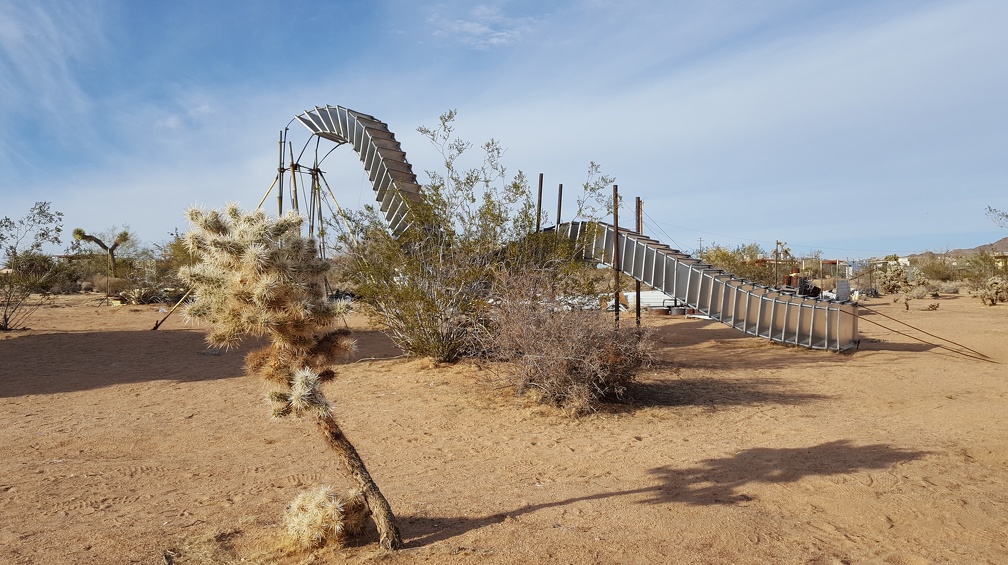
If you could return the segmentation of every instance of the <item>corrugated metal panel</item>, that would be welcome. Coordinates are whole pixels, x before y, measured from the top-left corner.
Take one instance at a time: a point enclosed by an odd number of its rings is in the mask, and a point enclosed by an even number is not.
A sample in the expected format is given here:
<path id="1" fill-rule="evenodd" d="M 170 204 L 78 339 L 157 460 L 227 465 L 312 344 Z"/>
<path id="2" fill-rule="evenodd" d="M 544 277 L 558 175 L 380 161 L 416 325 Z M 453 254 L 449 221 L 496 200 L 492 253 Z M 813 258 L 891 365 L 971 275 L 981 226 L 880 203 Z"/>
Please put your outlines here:
<path id="1" fill-rule="evenodd" d="M 594 260 L 611 265 L 616 244 L 622 252 L 620 270 L 627 275 L 652 286 L 662 293 L 744 333 L 778 342 L 818 349 L 841 351 L 856 347 L 858 343 L 857 332 L 858 309 L 856 304 L 833 300 L 796 296 L 746 281 L 638 234 L 622 230 L 618 234 L 607 224 L 588 225 L 584 222 L 570 222 L 551 229 L 583 245 L 584 254 Z"/>

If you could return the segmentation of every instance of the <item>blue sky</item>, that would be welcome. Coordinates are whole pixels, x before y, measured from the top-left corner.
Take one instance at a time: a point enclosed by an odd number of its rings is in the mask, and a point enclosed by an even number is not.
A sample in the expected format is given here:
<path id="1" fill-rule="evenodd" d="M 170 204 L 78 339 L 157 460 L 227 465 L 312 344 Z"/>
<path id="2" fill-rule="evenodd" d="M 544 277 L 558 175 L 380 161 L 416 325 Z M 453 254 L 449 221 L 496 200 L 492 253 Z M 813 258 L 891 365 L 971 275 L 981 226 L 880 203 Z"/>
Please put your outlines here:
<path id="1" fill-rule="evenodd" d="M 730 246 L 755 242 L 768 249 L 782 239 L 798 254 L 820 249 L 826 257 L 849 258 L 973 247 L 1008 235 L 985 216 L 985 206 L 1008 210 L 1008 3 L 999 0 L 913 1 L 539 1 L 438 2 L 387 0 L 341 2 L 0 0 L 0 216 L 20 217 L 40 199 L 64 213 L 66 234 L 77 226 L 94 233 L 126 225 L 146 243 L 165 242 L 174 228 L 185 230 L 184 208 L 193 204 L 214 208 L 234 200 L 251 209 L 262 199 L 277 170 L 277 135 L 295 115 L 317 105 L 343 105 L 388 122 L 422 181 L 440 160 L 415 128 L 433 124 L 446 109 L 458 109 L 458 134 L 478 145 L 491 137 L 502 141 L 511 172 L 545 173 L 545 209 L 553 211 L 558 182 L 570 203 L 592 159 L 615 177 L 626 200 L 643 197 L 648 234 L 687 251 L 714 242 Z M 372 198 L 353 150 L 341 147 L 323 165 L 343 207 L 360 207 Z M 295 122 L 289 134 L 296 147 L 307 141 L 307 131 Z"/>

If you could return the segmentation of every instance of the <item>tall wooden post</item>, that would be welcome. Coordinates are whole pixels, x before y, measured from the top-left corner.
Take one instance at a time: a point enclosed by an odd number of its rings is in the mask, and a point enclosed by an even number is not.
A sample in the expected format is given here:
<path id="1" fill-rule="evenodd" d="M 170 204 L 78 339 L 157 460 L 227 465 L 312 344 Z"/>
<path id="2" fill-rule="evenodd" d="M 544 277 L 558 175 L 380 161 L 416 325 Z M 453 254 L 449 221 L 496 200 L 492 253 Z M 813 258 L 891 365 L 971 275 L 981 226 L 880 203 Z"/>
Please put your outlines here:
<path id="1" fill-rule="evenodd" d="M 620 307 L 621 303 L 620 298 L 620 272 L 621 256 L 619 246 L 619 202 L 618 187 L 615 183 L 613 186 L 613 228 L 614 232 L 613 245 L 614 243 L 613 256 L 614 292 L 614 330 L 619 330 Z"/>
<path id="2" fill-rule="evenodd" d="M 292 208 L 297 214 L 299 211 L 296 176 L 297 166 L 294 160 L 293 153 L 292 144 L 288 141 L 288 148 L 290 152 L 290 160 L 291 188 Z"/>
<path id="3" fill-rule="evenodd" d="M 560 183 L 558 188 L 557 205 L 557 211 L 555 225 L 559 226 L 561 219 L 562 199 L 563 189 L 563 185 L 564 184 Z"/>
<path id="4" fill-rule="evenodd" d="M 641 283 L 638 279 L 635 283 L 636 309 L 636 327 L 639 333 L 641 326 Z M 642 235 L 642 216 L 643 212 L 642 207 L 642 201 L 640 197 L 636 197 L 636 205 L 635 209 L 636 215 L 636 231 L 638 235 Z"/>
<path id="5" fill-rule="evenodd" d="M 286 173 L 284 162 L 284 132 L 281 130 L 279 137 L 279 149 L 278 172 L 278 216 L 282 215 L 283 211 L 283 178 Z"/>
<path id="6" fill-rule="evenodd" d="M 538 233 L 541 229 L 542 203 L 542 198 L 543 186 L 544 174 L 539 172 L 538 189 L 537 203 L 536 216 L 536 232 Z"/>

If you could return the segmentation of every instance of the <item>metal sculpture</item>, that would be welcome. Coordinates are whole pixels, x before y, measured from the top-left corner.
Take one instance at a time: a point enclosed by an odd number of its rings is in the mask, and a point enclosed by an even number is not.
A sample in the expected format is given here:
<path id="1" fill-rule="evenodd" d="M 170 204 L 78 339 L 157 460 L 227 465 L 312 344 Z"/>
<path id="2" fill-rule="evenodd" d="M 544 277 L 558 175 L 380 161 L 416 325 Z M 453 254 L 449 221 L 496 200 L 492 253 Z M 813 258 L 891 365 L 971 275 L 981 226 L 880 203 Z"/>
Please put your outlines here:
<path id="1" fill-rule="evenodd" d="M 776 342 L 816 349 L 845 351 L 858 345 L 858 307 L 854 303 L 801 296 L 753 283 L 706 264 L 657 241 L 628 230 L 615 230 L 611 225 L 585 222 L 569 222 L 548 229 L 575 240 L 585 242 L 585 258 L 599 261 L 611 266 L 617 256 L 620 271 L 677 299 L 704 314 L 739 331 Z M 420 187 L 403 150 L 386 124 L 369 115 L 338 106 L 326 106 L 307 111 L 295 118 L 315 135 L 342 144 L 351 144 L 359 156 L 372 184 L 376 197 L 393 233 L 401 233 L 409 224 L 409 206 L 420 198 Z"/>

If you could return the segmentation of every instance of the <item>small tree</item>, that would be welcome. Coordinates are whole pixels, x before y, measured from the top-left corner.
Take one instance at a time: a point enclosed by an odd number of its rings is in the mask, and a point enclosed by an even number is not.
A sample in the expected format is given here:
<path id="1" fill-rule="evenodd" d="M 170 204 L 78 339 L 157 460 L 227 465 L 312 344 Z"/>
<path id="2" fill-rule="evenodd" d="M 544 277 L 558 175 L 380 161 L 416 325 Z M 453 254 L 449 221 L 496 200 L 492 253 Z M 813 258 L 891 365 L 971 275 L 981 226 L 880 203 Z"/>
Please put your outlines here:
<path id="1" fill-rule="evenodd" d="M 787 247 L 776 247 L 773 253 L 766 252 L 756 243 L 738 246 L 732 249 L 714 243 L 699 253 L 699 258 L 706 263 L 747 280 L 771 287 L 778 285 L 781 277 L 796 270 L 798 264 Z M 772 262 L 765 258 L 772 257 Z"/>
<path id="2" fill-rule="evenodd" d="M 233 347 L 246 336 L 267 336 L 271 345 L 247 355 L 246 364 L 251 373 L 257 373 L 279 388 L 270 394 L 274 417 L 281 418 L 292 415 L 313 417 L 330 447 L 338 454 L 346 472 L 361 491 L 381 536 L 381 545 L 390 550 L 401 546 L 400 536 L 390 506 L 371 477 L 357 451 L 338 426 L 329 403 L 319 386 L 323 379 L 334 374 L 332 364 L 335 354 L 353 347 L 346 329 L 334 329 L 334 325 L 346 312 L 344 305 L 326 300 L 322 278 L 329 265 L 318 257 L 315 241 L 301 236 L 302 219 L 294 213 L 270 220 L 261 212 L 245 213 L 232 203 L 222 212 L 191 209 L 188 213 L 192 230 L 185 236 L 189 248 L 199 262 L 181 269 L 180 276 L 194 288 L 195 299 L 185 310 L 187 318 L 209 322 L 208 344 L 217 347 Z"/>
<path id="3" fill-rule="evenodd" d="M 951 281 L 956 274 L 947 253 L 937 254 L 931 251 L 927 251 L 911 260 L 911 265 L 917 269 L 923 276 L 930 280 L 941 281 Z"/>
<path id="4" fill-rule="evenodd" d="M 48 300 L 50 286 L 56 272 L 55 262 L 41 253 L 44 243 L 59 244 L 62 230 L 62 212 L 50 210 L 50 202 L 36 202 L 25 217 L 15 221 L 6 216 L 0 222 L 0 246 L 2 250 L 4 270 L 0 274 L 0 305 L 4 309 L 0 322 L 0 331 L 8 331 L 22 327 L 27 318 Z"/>
<path id="5" fill-rule="evenodd" d="M 370 206 L 344 234 L 341 244 L 351 258 L 348 269 L 360 298 L 370 306 L 375 319 L 387 329 L 391 338 L 407 353 L 449 362 L 479 352 L 480 326 L 487 322 L 481 315 L 490 297 L 487 293 L 505 245 L 530 233 L 535 227 L 535 209 L 525 177 L 521 172 L 509 180 L 501 160 L 504 150 L 494 139 L 483 145 L 484 156 L 482 165 L 466 169 L 458 161 L 472 145 L 453 136 L 454 110 L 441 116 L 438 128 L 418 128 L 440 152 L 444 160 L 444 172 L 427 171 L 431 181 L 423 187 L 422 199 L 410 205 L 411 225 L 400 235 L 391 234 L 379 212 Z"/>

